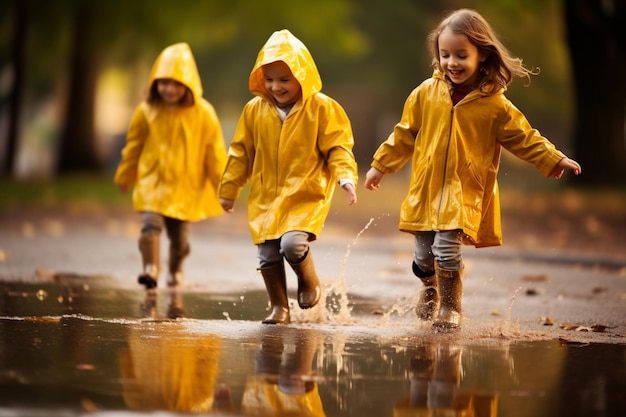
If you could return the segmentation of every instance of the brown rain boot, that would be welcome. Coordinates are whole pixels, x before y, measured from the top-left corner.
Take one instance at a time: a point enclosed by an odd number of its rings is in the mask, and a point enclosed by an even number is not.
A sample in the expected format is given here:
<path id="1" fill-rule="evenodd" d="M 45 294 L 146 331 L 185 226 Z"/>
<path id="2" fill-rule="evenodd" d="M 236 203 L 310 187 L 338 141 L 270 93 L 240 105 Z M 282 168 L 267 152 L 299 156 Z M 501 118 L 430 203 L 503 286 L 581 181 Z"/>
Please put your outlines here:
<path id="1" fill-rule="evenodd" d="M 170 246 L 169 252 L 168 267 L 167 285 L 170 287 L 182 286 L 184 283 L 184 276 L 182 270 L 183 262 L 190 252 L 189 247 L 183 250 L 176 249 Z"/>
<path id="2" fill-rule="evenodd" d="M 437 278 L 435 271 L 429 272 L 424 271 L 413 261 L 412 267 L 413 273 L 425 284 L 416 307 L 416 313 L 419 318 L 423 320 L 431 320 L 437 314 L 439 307 L 439 296 L 437 286 Z"/>
<path id="3" fill-rule="evenodd" d="M 287 294 L 286 277 L 283 261 L 273 263 L 258 269 L 262 274 L 269 297 L 271 308 L 271 314 L 261 322 L 267 324 L 286 324 L 290 323 L 290 314 Z"/>
<path id="4" fill-rule="evenodd" d="M 453 270 L 446 270 L 436 266 L 436 273 L 440 297 L 440 307 L 438 316 L 432 326 L 441 329 L 455 329 L 459 327 L 461 322 L 462 314 L 461 302 L 462 298 L 462 282 L 463 268 L 457 271 Z"/>
<path id="5" fill-rule="evenodd" d="M 297 263 L 288 262 L 297 276 L 298 282 L 298 303 L 301 309 L 308 309 L 314 307 L 319 301 L 321 294 L 321 290 L 319 280 L 314 265 L 311 254 L 309 250 L 305 256 L 304 259 Z"/>
<path id="6" fill-rule="evenodd" d="M 158 234 L 149 234 L 140 236 L 139 241 L 139 249 L 142 257 L 143 271 L 138 277 L 138 282 L 146 287 L 146 289 L 152 289 L 157 287 L 160 261 L 160 242 Z"/>

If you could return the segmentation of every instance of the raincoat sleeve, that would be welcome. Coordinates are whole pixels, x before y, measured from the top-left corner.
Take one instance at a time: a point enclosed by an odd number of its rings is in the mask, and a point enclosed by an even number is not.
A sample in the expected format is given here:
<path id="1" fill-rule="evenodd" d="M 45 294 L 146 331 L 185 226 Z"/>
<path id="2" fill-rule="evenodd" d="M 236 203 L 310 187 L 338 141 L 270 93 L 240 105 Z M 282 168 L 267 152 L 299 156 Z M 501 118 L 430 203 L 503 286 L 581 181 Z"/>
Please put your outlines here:
<path id="1" fill-rule="evenodd" d="M 321 118 L 320 130 L 318 140 L 318 146 L 327 161 L 335 180 L 352 180 L 355 185 L 358 181 L 357 165 L 352 150 L 354 143 L 350 122 L 347 115 L 341 106 L 336 102 L 331 99 L 329 106 L 324 109 L 328 114 Z"/>
<path id="2" fill-rule="evenodd" d="M 226 163 L 226 167 L 222 176 L 220 190 L 219 194 L 221 198 L 236 200 L 239 194 L 251 176 L 255 153 L 255 149 L 253 139 L 252 127 L 254 122 L 252 113 L 249 102 L 244 108 L 238 123 L 231 143 L 228 152 L 228 158 Z"/>
<path id="3" fill-rule="evenodd" d="M 554 144 L 540 134 L 537 130 L 532 128 L 525 117 L 511 102 L 507 100 L 503 117 L 503 123 L 500 124 L 501 128 L 498 134 L 499 141 L 503 147 L 519 158 L 533 165 L 547 178 L 551 172 L 558 163 L 565 155 L 556 149 Z"/>
<path id="4" fill-rule="evenodd" d="M 205 107 L 207 111 L 210 135 L 207 142 L 207 148 L 205 166 L 206 177 L 213 187 L 213 190 L 218 190 L 220 184 L 220 180 L 226 165 L 226 149 L 224 143 L 223 135 L 220 122 L 213 106 L 207 103 L 206 103 Z"/>
<path id="5" fill-rule="evenodd" d="M 135 111 L 131 119 L 130 125 L 127 133 L 126 144 L 122 152 L 122 157 L 115 174 L 114 181 L 116 184 L 126 186 L 134 186 L 137 181 L 139 159 L 146 139 L 149 132 L 149 126 L 142 104 Z"/>
<path id="6" fill-rule="evenodd" d="M 381 144 L 375 153 L 373 159 L 371 166 L 379 170 L 384 174 L 394 173 L 401 169 L 408 161 L 412 156 L 415 144 L 415 139 L 421 126 L 421 113 L 419 110 L 419 86 L 409 96 L 405 102 L 401 118 L 386 141 Z"/>

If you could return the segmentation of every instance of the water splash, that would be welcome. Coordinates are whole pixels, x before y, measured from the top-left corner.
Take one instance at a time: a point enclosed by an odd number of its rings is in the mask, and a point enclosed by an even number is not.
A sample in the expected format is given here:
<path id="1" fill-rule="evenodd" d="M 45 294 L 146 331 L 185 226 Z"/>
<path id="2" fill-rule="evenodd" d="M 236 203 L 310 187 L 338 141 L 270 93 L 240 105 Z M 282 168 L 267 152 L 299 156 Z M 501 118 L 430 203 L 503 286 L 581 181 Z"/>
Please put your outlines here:
<path id="1" fill-rule="evenodd" d="M 328 284 L 324 291 L 323 297 L 326 301 L 326 313 L 328 320 L 341 324 L 350 324 L 355 321 L 351 316 L 351 309 L 347 295 L 349 288 L 346 279 L 346 265 L 351 253 L 352 248 L 356 243 L 359 238 L 371 225 L 375 219 L 371 217 L 366 225 L 360 230 L 350 244 L 347 245 L 346 252 L 341 263 L 341 269 L 338 279 Z"/>

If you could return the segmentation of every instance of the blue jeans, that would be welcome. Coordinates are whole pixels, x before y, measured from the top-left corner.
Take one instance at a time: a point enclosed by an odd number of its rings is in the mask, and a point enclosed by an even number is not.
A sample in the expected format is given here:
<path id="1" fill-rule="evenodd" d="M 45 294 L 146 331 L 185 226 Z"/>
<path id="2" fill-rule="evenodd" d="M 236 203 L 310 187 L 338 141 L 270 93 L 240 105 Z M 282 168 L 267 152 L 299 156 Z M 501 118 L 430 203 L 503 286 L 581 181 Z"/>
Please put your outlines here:
<path id="1" fill-rule="evenodd" d="M 442 269 L 458 271 L 463 268 L 462 251 L 462 240 L 464 233 L 459 229 L 454 229 L 456 230 L 415 232 L 414 235 L 415 240 L 414 261 L 421 270 L 425 272 L 431 272 L 435 270 L 435 260 Z"/>
<path id="2" fill-rule="evenodd" d="M 307 254 L 309 249 L 309 233 L 301 231 L 291 231 L 286 233 L 279 239 L 269 240 L 257 245 L 257 256 L 260 261 L 260 267 L 281 261 L 284 256 L 287 261 L 291 263 L 297 263 L 303 260 Z"/>

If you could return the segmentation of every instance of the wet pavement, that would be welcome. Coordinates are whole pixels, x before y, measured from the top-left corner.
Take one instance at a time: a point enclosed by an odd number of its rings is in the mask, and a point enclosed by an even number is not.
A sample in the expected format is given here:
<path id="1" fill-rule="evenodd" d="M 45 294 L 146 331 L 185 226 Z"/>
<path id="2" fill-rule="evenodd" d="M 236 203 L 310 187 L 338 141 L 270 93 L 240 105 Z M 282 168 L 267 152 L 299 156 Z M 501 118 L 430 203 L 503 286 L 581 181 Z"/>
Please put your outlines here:
<path id="1" fill-rule="evenodd" d="M 233 227 L 236 217 L 192 226 L 192 253 L 186 265 L 187 286 L 174 291 L 162 287 L 149 295 L 134 282 L 140 260 L 136 245 L 137 223 L 134 219 L 59 223 L 52 220 L 5 225 L 0 232 L 0 416 L 131 415 L 171 415 L 180 414 L 282 416 L 417 416 L 436 415 L 499 416 L 626 416 L 626 262 L 619 258 L 604 259 L 590 254 L 508 248 L 465 250 L 466 276 L 464 287 L 465 320 L 459 333 L 434 333 L 429 323 L 419 323 L 413 310 L 419 287 L 410 272 L 411 238 L 402 234 L 379 236 L 376 230 L 386 219 L 373 219 L 356 232 L 332 224 L 312 249 L 324 289 L 323 303 L 306 312 L 293 305 L 291 326 L 266 326 L 259 322 L 267 313 L 267 297 L 256 269 L 255 251 L 245 230 Z M 288 271 L 288 286 L 293 299 L 296 277 Z"/>

